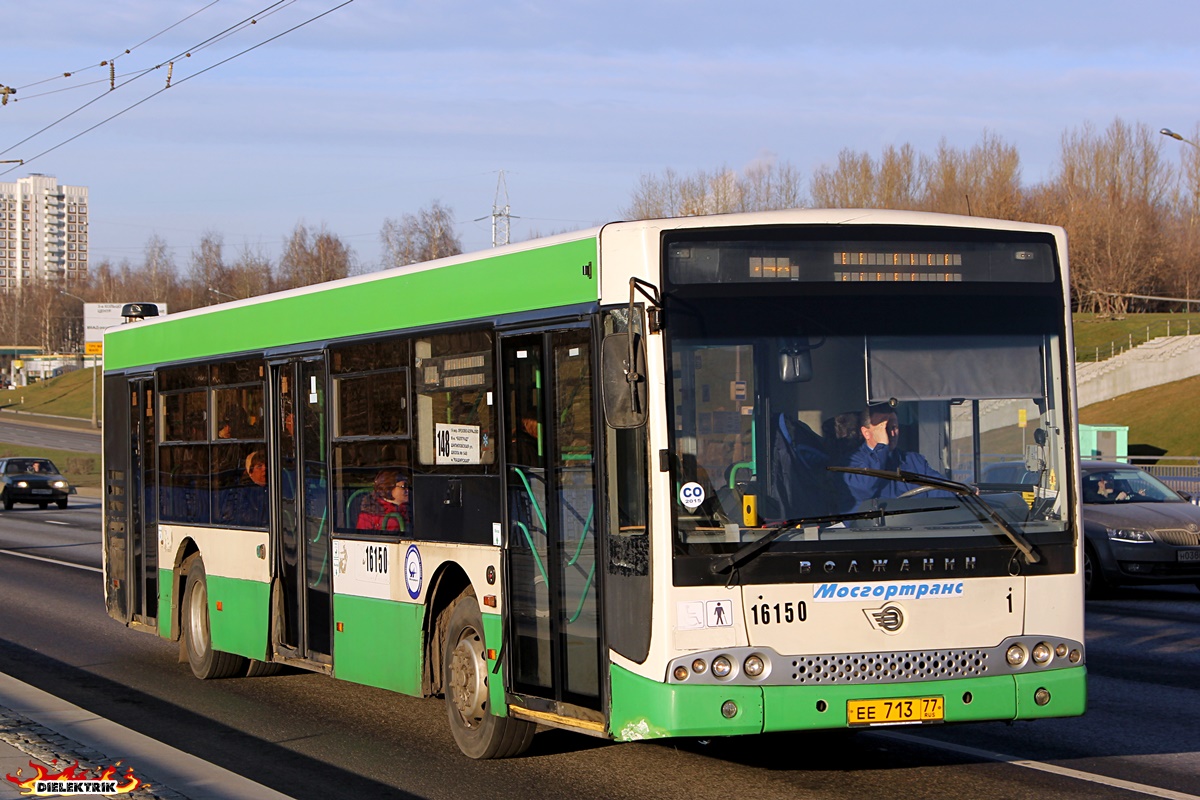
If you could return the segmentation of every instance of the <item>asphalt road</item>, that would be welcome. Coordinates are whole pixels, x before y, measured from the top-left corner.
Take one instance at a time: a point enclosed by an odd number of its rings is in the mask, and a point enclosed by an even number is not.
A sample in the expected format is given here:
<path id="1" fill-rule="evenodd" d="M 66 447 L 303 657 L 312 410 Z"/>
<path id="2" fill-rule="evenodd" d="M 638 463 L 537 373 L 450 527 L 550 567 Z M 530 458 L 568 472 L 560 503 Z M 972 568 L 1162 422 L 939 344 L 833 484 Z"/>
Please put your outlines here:
<path id="1" fill-rule="evenodd" d="M 788 798 L 1063 798 L 1200 797 L 1200 592 L 1191 587 L 1134 591 L 1088 606 L 1089 711 L 1083 718 L 1023 723 L 776 735 L 703 742 L 688 739 L 620 745 L 553 730 L 539 733 L 525 757 L 501 762 L 473 762 L 457 754 L 439 701 L 414 699 L 299 671 L 267 678 L 197 682 L 171 642 L 124 628 L 105 616 L 97 572 L 19 557 L 15 553 L 99 565 L 99 508 L 83 501 L 65 512 L 28 508 L 0 514 L 0 670 L 95 712 L 298 798 L 457 798 L 471 796 L 562 798 Z"/>
<path id="2" fill-rule="evenodd" d="M 99 431 L 55 426 L 51 423 L 40 423 L 29 421 L 15 421 L 12 415 L 0 415 L 0 441 L 19 445 L 64 450 L 90 454 L 99 454 L 101 450 L 101 437 Z"/>

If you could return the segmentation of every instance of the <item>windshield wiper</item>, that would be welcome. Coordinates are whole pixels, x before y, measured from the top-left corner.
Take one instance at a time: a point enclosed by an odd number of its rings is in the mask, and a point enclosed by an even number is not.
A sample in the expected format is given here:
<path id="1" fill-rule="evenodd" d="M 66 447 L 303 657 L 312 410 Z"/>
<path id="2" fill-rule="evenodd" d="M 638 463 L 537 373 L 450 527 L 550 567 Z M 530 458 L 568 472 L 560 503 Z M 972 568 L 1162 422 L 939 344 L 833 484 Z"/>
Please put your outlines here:
<path id="1" fill-rule="evenodd" d="M 894 510 L 883 507 L 866 511 L 800 518 L 787 520 L 775 527 L 758 539 L 745 545 L 733 553 L 716 559 L 710 565 L 710 569 L 713 574 L 719 574 L 756 555 L 788 531 L 808 526 L 864 519 L 882 519 L 889 515 L 956 509 L 956 505 L 940 507 Z"/>
<path id="2" fill-rule="evenodd" d="M 943 478 L 898 469 L 894 471 L 847 467 L 826 467 L 830 471 L 843 472 L 863 475 L 948 491 L 960 497 L 965 505 L 982 519 L 989 519 L 998 526 L 1005 535 L 1024 556 L 1027 564 L 1034 564 L 1040 562 L 1041 558 L 1032 544 L 1018 531 L 1014 528 L 994 509 L 979 497 L 979 489 L 975 486 Z"/>

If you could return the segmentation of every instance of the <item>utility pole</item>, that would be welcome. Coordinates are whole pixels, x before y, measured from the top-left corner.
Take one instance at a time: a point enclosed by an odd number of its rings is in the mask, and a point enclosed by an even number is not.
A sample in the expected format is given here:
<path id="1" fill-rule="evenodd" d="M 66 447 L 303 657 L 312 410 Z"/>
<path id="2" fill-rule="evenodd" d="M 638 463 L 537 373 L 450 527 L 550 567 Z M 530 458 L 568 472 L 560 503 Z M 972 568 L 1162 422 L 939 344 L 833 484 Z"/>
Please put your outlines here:
<path id="1" fill-rule="evenodd" d="M 517 217 L 511 216 L 504 171 L 500 169 L 492 212 L 490 216 L 492 223 L 492 248 L 510 244 L 510 220 Z M 489 217 L 481 217 L 474 221 L 481 221 Z M 503 193 L 503 205 L 501 205 L 501 197 Z"/>

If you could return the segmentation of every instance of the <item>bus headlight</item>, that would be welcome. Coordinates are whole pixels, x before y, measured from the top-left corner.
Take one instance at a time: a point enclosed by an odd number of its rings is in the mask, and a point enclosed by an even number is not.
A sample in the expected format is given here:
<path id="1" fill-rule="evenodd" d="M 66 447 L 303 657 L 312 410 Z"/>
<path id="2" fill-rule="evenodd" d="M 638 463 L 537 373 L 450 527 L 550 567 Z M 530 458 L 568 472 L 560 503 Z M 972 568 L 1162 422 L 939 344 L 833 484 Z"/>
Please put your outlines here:
<path id="1" fill-rule="evenodd" d="M 673 674 L 674 678 L 678 681 L 685 681 L 688 676 L 688 668 L 682 665 L 674 667 Z"/>
<path id="2" fill-rule="evenodd" d="M 706 671 L 707 667 L 706 663 L 703 659 L 697 658 L 691 663 L 692 671 L 697 674 L 702 674 Z"/>
<path id="3" fill-rule="evenodd" d="M 1020 644 L 1013 644 L 1007 649 L 1006 656 L 1007 663 L 1012 667 L 1020 667 L 1025 663 L 1027 657 L 1025 648 Z"/>
<path id="4" fill-rule="evenodd" d="M 1049 645 L 1044 642 L 1039 642 L 1032 650 L 1032 659 L 1035 664 L 1044 665 L 1050 661 L 1052 655 L 1052 651 Z"/>
<path id="5" fill-rule="evenodd" d="M 732 672 L 732 664 L 730 660 L 727 656 L 722 655 L 713 659 L 711 667 L 713 676 L 719 678 L 727 678 Z"/>
<path id="6" fill-rule="evenodd" d="M 759 655 L 755 654 L 746 658 L 743 664 L 743 671 L 748 677 L 755 678 L 761 677 L 765 670 L 765 665 L 763 659 Z"/>

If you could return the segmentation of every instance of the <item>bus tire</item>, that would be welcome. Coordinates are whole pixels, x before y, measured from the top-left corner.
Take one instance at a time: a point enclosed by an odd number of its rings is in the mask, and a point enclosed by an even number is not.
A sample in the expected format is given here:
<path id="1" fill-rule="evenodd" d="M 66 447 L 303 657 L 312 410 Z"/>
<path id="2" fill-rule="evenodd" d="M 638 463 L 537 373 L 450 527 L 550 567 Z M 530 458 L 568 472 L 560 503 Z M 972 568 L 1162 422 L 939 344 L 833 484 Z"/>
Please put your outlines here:
<path id="1" fill-rule="evenodd" d="M 482 619 L 474 594 L 469 591 L 459 597 L 445 613 L 450 614 L 443 651 L 443 688 L 451 732 L 461 751 L 472 759 L 504 758 L 519 755 L 530 746 L 536 725 L 511 716 L 499 717 L 490 712 L 488 690 L 489 673 L 484 651 Z"/>
<path id="2" fill-rule="evenodd" d="M 253 678 L 272 676 L 278 674 L 282 668 L 281 664 L 274 662 L 267 662 L 254 659 L 248 659 L 249 663 L 245 676 Z"/>
<path id="3" fill-rule="evenodd" d="M 183 618 L 182 622 L 184 647 L 191 670 L 196 677 L 202 679 L 224 678 L 245 673 L 247 666 L 245 657 L 213 649 L 211 643 L 206 576 L 202 561 L 197 554 L 192 560 L 188 572 L 182 612 Z"/>

